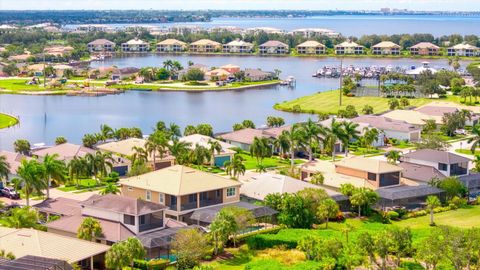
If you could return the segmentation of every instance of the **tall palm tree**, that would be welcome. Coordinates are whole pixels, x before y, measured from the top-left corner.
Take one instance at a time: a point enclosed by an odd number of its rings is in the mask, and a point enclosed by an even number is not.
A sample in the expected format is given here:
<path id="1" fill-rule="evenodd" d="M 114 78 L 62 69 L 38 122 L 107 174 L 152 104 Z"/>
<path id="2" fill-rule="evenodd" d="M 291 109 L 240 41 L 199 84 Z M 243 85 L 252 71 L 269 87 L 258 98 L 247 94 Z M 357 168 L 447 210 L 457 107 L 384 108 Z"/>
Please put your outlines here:
<path id="1" fill-rule="evenodd" d="M 280 134 L 277 139 L 276 138 L 273 142 L 274 147 L 279 150 L 279 152 L 280 156 L 285 157 L 286 153 L 288 152 L 290 148 L 290 144 L 288 138 L 285 134 Z"/>
<path id="2" fill-rule="evenodd" d="M 272 155 L 272 149 L 270 141 L 266 138 L 262 137 L 263 138 L 255 137 L 253 142 L 251 146 L 250 147 L 250 152 L 251 156 L 255 156 L 257 161 L 257 165 L 262 168 L 263 164 L 262 163 L 264 158 Z"/>
<path id="3" fill-rule="evenodd" d="M 46 184 L 45 182 L 47 194 L 46 195 L 48 200 L 50 197 L 50 190 L 52 179 L 54 179 L 59 182 L 63 182 L 65 178 L 66 166 L 64 161 L 58 159 L 58 154 L 54 154 L 52 155 L 46 154 L 44 158 L 43 159 L 43 165 L 45 168 Z"/>
<path id="4" fill-rule="evenodd" d="M 472 155 L 474 153 L 475 153 L 476 148 L 480 145 L 480 124 L 475 124 L 477 125 L 474 125 L 471 131 L 472 137 L 468 139 L 468 143 L 472 143 L 471 148 Z"/>
<path id="5" fill-rule="evenodd" d="M 168 70 L 170 71 L 172 69 L 173 65 L 173 61 L 169 59 L 167 61 L 166 59 L 163 63 L 163 67 Z"/>
<path id="6" fill-rule="evenodd" d="M 67 167 L 70 179 L 71 181 L 76 180 L 76 184 L 78 188 L 79 185 L 79 181 L 78 180 L 80 175 L 87 173 L 88 164 L 86 160 L 83 158 L 75 156 L 68 164 Z"/>
<path id="7" fill-rule="evenodd" d="M 112 170 L 114 161 L 111 153 L 98 151 L 94 154 L 88 153 L 85 157 L 88 163 L 89 171 L 93 176 L 96 180 L 99 175 L 103 177 L 106 176 L 109 170 Z"/>
<path id="8" fill-rule="evenodd" d="M 364 130 L 363 141 L 365 145 L 366 148 L 369 149 L 371 148 L 373 143 L 378 140 L 378 137 L 380 133 L 378 129 L 365 127 Z"/>
<path id="9" fill-rule="evenodd" d="M 303 129 L 305 134 L 305 138 L 307 142 L 308 149 L 309 155 L 309 161 L 313 161 L 313 148 L 315 144 L 319 142 L 320 136 L 321 135 L 325 135 L 325 129 L 309 118 L 307 122 L 303 125 Z"/>
<path id="10" fill-rule="evenodd" d="M 197 165 L 202 165 L 206 163 L 210 160 L 211 160 L 211 155 L 210 150 L 205 147 L 198 144 L 197 143 L 194 150 L 190 152 L 190 159 L 192 162 L 193 163 Z"/>
<path id="11" fill-rule="evenodd" d="M 162 131 L 155 131 L 154 133 L 149 136 L 146 143 L 145 144 L 145 148 L 146 152 L 152 157 L 153 166 L 155 170 L 156 158 L 156 154 L 158 153 L 160 159 L 164 159 L 163 158 L 168 148 L 169 140 L 166 134 Z"/>
<path id="12" fill-rule="evenodd" d="M 215 140 L 209 140 L 208 142 L 211 158 L 211 166 L 215 166 L 215 152 L 218 154 L 220 154 L 222 150 L 222 147 L 219 141 Z"/>
<path id="13" fill-rule="evenodd" d="M 342 136 L 342 142 L 344 146 L 345 154 L 345 156 L 348 156 L 348 147 L 350 142 L 359 138 L 360 133 L 357 129 L 359 125 L 359 124 L 353 122 L 347 121 L 346 121 L 342 123 L 343 126 L 344 136 Z"/>
<path id="14" fill-rule="evenodd" d="M 345 134 L 343 128 L 343 126 L 341 122 L 337 122 L 333 117 L 330 127 L 325 127 L 326 135 L 324 139 L 324 145 L 325 145 L 331 148 L 332 156 L 332 160 L 335 161 L 336 151 L 335 146 L 338 140 L 343 141 L 344 141 Z"/>
<path id="15" fill-rule="evenodd" d="M 227 174 L 229 174 L 232 178 L 237 179 L 238 179 L 239 175 L 244 175 L 246 170 L 246 168 L 243 162 L 244 162 L 244 158 L 236 153 L 231 161 L 227 161 L 223 164 L 226 169 Z"/>
<path id="16" fill-rule="evenodd" d="M 171 155 L 175 157 L 175 162 L 178 164 L 183 164 L 188 161 L 188 153 L 190 152 L 191 144 L 191 143 L 186 142 L 177 140 L 173 140 L 172 145 L 171 143 L 168 147 L 171 154 Z"/>
<path id="17" fill-rule="evenodd" d="M 288 139 L 290 147 L 290 156 L 291 168 L 293 171 L 294 165 L 295 152 L 300 149 L 299 148 L 303 147 L 306 137 L 306 135 L 300 124 L 295 124 L 291 126 L 290 130 L 285 130 L 281 133 Z"/>
<path id="18" fill-rule="evenodd" d="M 4 184 L 7 180 L 8 182 L 8 178 L 10 170 L 10 165 L 7 161 L 6 156 L 0 156 L 0 179 L 5 179 Z"/>
<path id="19" fill-rule="evenodd" d="M 168 129 L 168 130 L 170 134 L 170 139 L 173 140 L 178 138 L 182 136 L 181 130 L 179 126 L 178 125 L 174 123 L 170 123 Z"/>
<path id="20" fill-rule="evenodd" d="M 107 141 L 105 140 L 110 139 L 114 138 L 114 136 L 115 134 L 113 129 L 109 126 L 105 124 L 104 124 L 100 126 L 100 136 L 102 141 Z"/>
<path id="21" fill-rule="evenodd" d="M 148 159 L 148 154 L 145 148 L 135 146 L 132 148 L 133 152 L 133 153 L 129 158 L 132 164 L 139 163 L 143 164 L 147 163 Z"/>
<path id="22" fill-rule="evenodd" d="M 25 192 L 26 198 L 26 202 L 27 208 L 30 204 L 29 202 L 30 198 L 30 194 L 35 191 L 41 191 L 45 186 L 45 182 L 42 180 L 45 179 L 45 167 L 41 164 L 35 159 L 27 160 L 22 160 L 17 172 L 20 180 L 20 184 L 23 188 Z"/>

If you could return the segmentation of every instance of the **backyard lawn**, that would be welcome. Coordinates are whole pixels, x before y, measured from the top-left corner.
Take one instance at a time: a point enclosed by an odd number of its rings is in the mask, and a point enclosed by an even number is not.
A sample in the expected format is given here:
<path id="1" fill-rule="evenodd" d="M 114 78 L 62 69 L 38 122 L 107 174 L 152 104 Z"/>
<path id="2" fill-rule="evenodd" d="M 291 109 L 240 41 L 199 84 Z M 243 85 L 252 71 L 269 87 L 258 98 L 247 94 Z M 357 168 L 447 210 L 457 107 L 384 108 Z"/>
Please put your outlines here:
<path id="1" fill-rule="evenodd" d="M 59 187 L 57 189 L 61 191 L 68 192 L 83 190 L 89 191 L 87 190 L 92 189 L 98 188 L 104 186 L 96 180 L 89 178 L 87 179 L 78 179 L 79 185 L 77 188 L 77 182 L 75 181 L 71 184 Z"/>
<path id="2" fill-rule="evenodd" d="M 470 155 L 480 155 L 480 150 L 475 150 L 475 151 L 473 154 L 470 149 L 457 149 L 454 151 L 461 154 Z"/>
<path id="3" fill-rule="evenodd" d="M 263 159 L 263 166 L 266 168 L 271 168 L 289 166 L 290 164 L 290 160 L 281 159 L 277 157 L 273 156 L 272 157 Z M 244 164 L 246 168 L 246 170 L 250 170 L 258 168 L 257 167 L 257 159 L 249 154 L 247 153 L 241 153 L 242 158 L 244 158 Z M 306 161 L 300 160 L 295 160 L 295 164 L 301 164 L 305 162 Z"/>
<path id="4" fill-rule="evenodd" d="M 18 123 L 18 119 L 9 115 L 4 114 L 0 114 L 0 129 L 1 129 L 16 125 Z"/>
<path id="5" fill-rule="evenodd" d="M 344 109 L 348 105 L 354 105 L 358 113 L 361 113 L 362 108 L 366 105 L 371 105 L 374 109 L 374 113 L 380 113 L 389 110 L 388 102 L 388 98 L 370 96 L 368 97 L 352 97 L 342 96 L 342 106 L 338 106 L 339 100 L 339 90 L 332 90 L 298 98 L 290 101 L 286 101 L 275 105 L 274 108 L 278 110 L 294 112 L 317 113 L 323 113 L 336 114 L 339 109 Z M 436 100 L 432 99 L 422 98 L 416 98 L 414 99 L 409 99 L 410 105 L 416 107 L 424 105 Z M 441 101 L 446 101 L 459 102 L 459 98 L 456 96 L 449 96 Z"/>
<path id="6" fill-rule="evenodd" d="M 45 90 L 45 88 L 41 85 L 29 85 L 25 84 L 30 80 L 30 78 L 27 78 L 23 79 L 4 79 L 0 80 L 0 89 L 4 89 L 14 91 L 38 91 Z"/>

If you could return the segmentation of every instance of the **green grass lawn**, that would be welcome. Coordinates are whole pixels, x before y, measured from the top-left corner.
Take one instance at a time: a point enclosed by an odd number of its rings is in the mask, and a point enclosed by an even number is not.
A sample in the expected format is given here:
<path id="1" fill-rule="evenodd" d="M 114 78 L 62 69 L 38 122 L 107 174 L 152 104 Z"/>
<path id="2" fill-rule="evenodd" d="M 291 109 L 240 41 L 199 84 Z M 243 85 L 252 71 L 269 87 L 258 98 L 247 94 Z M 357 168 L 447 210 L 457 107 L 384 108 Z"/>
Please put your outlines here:
<path id="1" fill-rule="evenodd" d="M 79 184 L 79 186 L 77 186 L 77 182 L 75 181 L 70 185 L 66 186 L 68 185 L 62 186 L 57 188 L 58 190 L 66 192 L 79 191 L 87 191 L 91 189 L 95 189 L 104 186 L 96 180 L 89 178 L 87 179 L 80 179 L 78 180 Z"/>
<path id="2" fill-rule="evenodd" d="M 332 90 L 298 98 L 290 101 L 286 101 L 275 105 L 274 108 L 278 110 L 294 112 L 317 113 L 321 113 L 336 114 L 339 109 L 344 109 L 348 105 L 353 105 L 360 114 L 362 109 L 365 105 L 369 105 L 373 107 L 375 113 L 381 113 L 389 110 L 388 99 L 383 97 L 352 97 L 342 96 L 342 106 L 338 106 L 339 100 L 339 90 Z M 420 98 L 413 99 L 409 99 L 410 105 L 416 107 L 424 105 L 436 100 L 433 99 Z M 459 102 L 459 98 L 456 96 L 449 96 L 441 101 Z"/>
<path id="3" fill-rule="evenodd" d="M 13 126 L 19 123 L 18 119 L 12 116 L 4 114 L 0 114 L 0 129 L 1 129 Z"/>
<path id="4" fill-rule="evenodd" d="M 41 91 L 46 89 L 43 86 L 43 84 L 39 85 L 27 85 L 26 83 L 31 80 L 28 78 L 24 78 L 26 79 L 10 79 L 0 80 L 0 89 L 5 89 L 13 91 Z"/>
<path id="5" fill-rule="evenodd" d="M 472 155 L 480 155 L 480 150 L 475 150 L 475 151 L 473 154 L 470 149 L 456 149 L 455 152 L 462 154 L 470 155 L 474 156 Z"/>
<path id="6" fill-rule="evenodd" d="M 263 161 L 263 166 L 267 168 L 272 168 L 285 166 L 289 166 L 290 164 L 290 160 L 280 159 L 279 157 L 273 156 L 269 158 L 265 158 Z M 242 158 L 244 158 L 244 164 L 247 170 L 257 169 L 257 159 L 249 154 L 245 153 L 241 153 Z M 301 164 L 305 162 L 302 160 L 295 160 L 295 164 Z"/>

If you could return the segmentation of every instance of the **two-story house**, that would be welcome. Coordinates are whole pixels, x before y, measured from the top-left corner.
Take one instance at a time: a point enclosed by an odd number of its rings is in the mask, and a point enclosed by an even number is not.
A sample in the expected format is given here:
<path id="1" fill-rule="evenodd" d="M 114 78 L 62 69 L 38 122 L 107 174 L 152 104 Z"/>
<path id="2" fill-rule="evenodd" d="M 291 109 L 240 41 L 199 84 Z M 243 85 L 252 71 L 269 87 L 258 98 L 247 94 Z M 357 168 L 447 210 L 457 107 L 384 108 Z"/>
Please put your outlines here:
<path id="1" fill-rule="evenodd" d="M 272 40 L 264 43 L 259 46 L 259 53 L 262 54 L 288 54 L 289 52 L 289 46 L 286 44 L 282 42 L 274 40 Z"/>
<path id="2" fill-rule="evenodd" d="M 473 45 L 466 43 L 461 43 L 447 49 L 447 52 L 448 56 L 461 56 L 472 57 L 479 56 L 480 54 L 480 48 L 477 47 Z"/>
<path id="3" fill-rule="evenodd" d="M 410 51 L 411 55 L 415 55 L 430 56 L 439 55 L 440 53 L 440 47 L 432 43 L 428 42 L 422 42 L 410 47 Z"/>
<path id="4" fill-rule="evenodd" d="M 222 46 L 221 44 L 215 41 L 207 39 L 201 39 L 190 44 L 189 48 L 190 52 L 201 53 L 211 53 L 216 52 L 221 50 Z"/>
<path id="5" fill-rule="evenodd" d="M 121 44 L 121 48 L 123 52 L 145 52 L 149 50 L 150 48 L 150 46 L 148 42 L 147 42 L 137 38 L 133 39 Z"/>
<path id="6" fill-rule="evenodd" d="M 168 52 L 170 53 L 181 52 L 185 51 L 187 47 L 186 43 L 176 39 L 167 39 L 157 43 L 157 52 Z"/>
<path id="7" fill-rule="evenodd" d="M 339 44 L 334 47 L 335 51 L 335 54 L 339 55 L 352 54 L 364 54 L 364 47 L 352 41 L 346 41 Z"/>
<path id="8" fill-rule="evenodd" d="M 223 45 L 222 51 L 225 53 L 249 53 L 253 52 L 254 46 L 253 44 L 245 41 L 239 40 L 235 40 Z"/>
<path id="9" fill-rule="evenodd" d="M 313 40 L 309 40 L 297 45 L 296 49 L 298 54 L 317 54 L 315 55 L 321 54 L 325 54 L 326 50 L 326 46 L 317 41 Z"/>
<path id="10" fill-rule="evenodd" d="M 106 39 L 97 39 L 87 44 L 87 45 L 89 52 L 113 52 L 115 49 L 115 43 Z"/>
<path id="11" fill-rule="evenodd" d="M 401 162 L 412 163 L 418 165 L 428 166 L 434 168 L 446 177 L 455 176 L 464 176 L 469 174 L 469 164 L 471 160 L 465 157 L 449 152 L 430 149 L 422 149 L 416 151 L 404 154 L 401 158 Z"/>
<path id="12" fill-rule="evenodd" d="M 137 176 L 131 177 L 120 181 L 123 195 L 132 198 L 141 198 L 147 201 L 162 204 L 168 207 L 165 211 L 166 217 L 189 223 L 189 215 L 194 211 L 201 208 L 217 205 L 238 202 L 240 198 L 239 194 L 240 182 L 232 180 L 213 174 L 194 169 L 179 164 L 174 166 Z"/>
<path id="13" fill-rule="evenodd" d="M 401 46 L 390 41 L 384 41 L 372 46 L 372 54 L 379 55 L 400 55 Z"/>

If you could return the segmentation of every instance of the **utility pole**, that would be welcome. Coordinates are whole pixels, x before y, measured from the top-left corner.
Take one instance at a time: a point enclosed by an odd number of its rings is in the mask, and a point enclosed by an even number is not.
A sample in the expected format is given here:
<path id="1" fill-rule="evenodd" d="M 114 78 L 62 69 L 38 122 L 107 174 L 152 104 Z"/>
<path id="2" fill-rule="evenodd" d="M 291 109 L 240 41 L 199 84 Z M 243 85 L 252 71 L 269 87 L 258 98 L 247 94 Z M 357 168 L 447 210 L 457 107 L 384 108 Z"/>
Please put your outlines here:
<path id="1" fill-rule="evenodd" d="M 341 57 L 340 60 L 341 60 L 340 67 L 340 79 L 339 96 L 339 106 L 342 106 L 342 94 L 343 90 L 342 92 L 343 82 L 343 57 Z"/>

